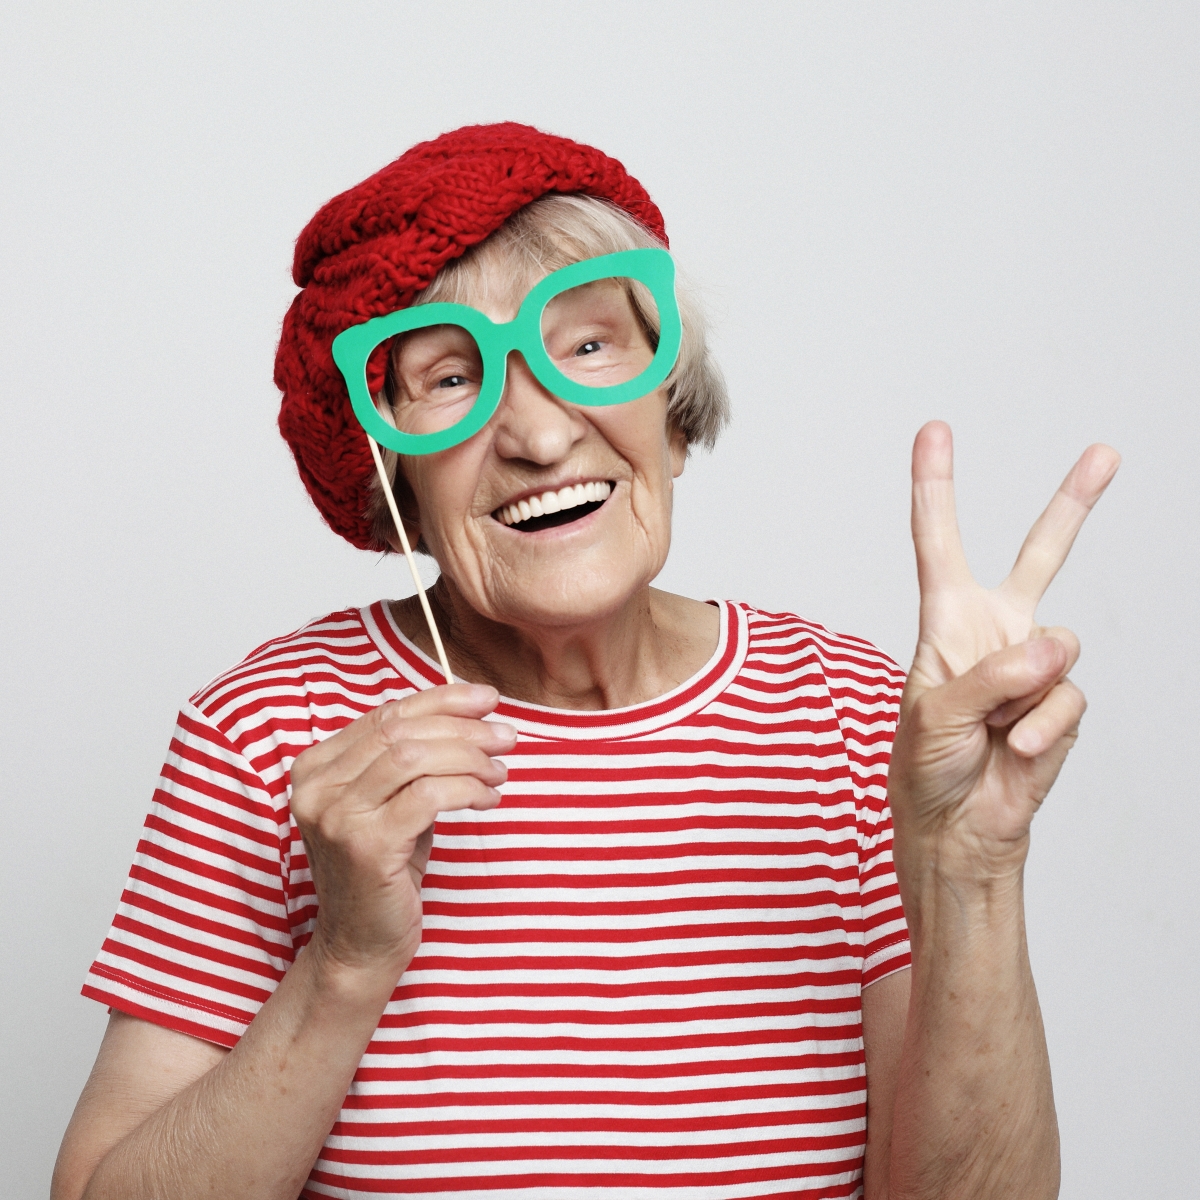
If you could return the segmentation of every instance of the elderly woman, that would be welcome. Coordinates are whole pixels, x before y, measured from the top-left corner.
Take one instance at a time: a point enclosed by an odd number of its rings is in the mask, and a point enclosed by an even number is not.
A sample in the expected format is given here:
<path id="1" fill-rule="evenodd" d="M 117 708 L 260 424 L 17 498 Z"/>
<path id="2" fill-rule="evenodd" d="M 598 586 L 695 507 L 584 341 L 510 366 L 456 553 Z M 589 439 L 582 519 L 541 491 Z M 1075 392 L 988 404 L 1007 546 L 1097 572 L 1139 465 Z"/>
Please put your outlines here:
<path id="1" fill-rule="evenodd" d="M 309 491 L 332 528 L 364 549 L 415 541 L 441 568 L 426 617 L 419 598 L 335 613 L 265 645 L 193 697 L 183 710 L 119 912 L 84 990 L 111 1008 L 110 1027 L 63 1144 L 53 1190 L 56 1200 L 411 1196 L 551 1198 L 599 1192 L 632 1197 L 1043 1197 L 1057 1194 L 1057 1137 L 1048 1063 L 1022 923 L 1022 875 L 1031 821 L 1075 737 L 1084 699 L 1066 677 L 1079 649 L 1068 631 L 1036 628 L 1034 608 L 1117 463 L 1099 446 L 1081 458 L 1024 545 L 1010 579 L 990 593 L 971 580 L 955 528 L 948 429 L 927 425 L 913 450 L 913 526 L 922 599 L 920 641 L 908 680 L 874 647 L 794 616 L 670 595 L 650 587 L 669 553 L 673 485 L 693 444 L 710 445 L 725 419 L 724 391 L 687 292 L 676 289 L 659 210 L 619 164 L 596 151 L 519 125 L 465 128 L 419 147 L 325 207 L 301 236 L 276 372 L 284 397 L 281 422 Z M 365 429 L 388 449 L 375 473 Z"/>

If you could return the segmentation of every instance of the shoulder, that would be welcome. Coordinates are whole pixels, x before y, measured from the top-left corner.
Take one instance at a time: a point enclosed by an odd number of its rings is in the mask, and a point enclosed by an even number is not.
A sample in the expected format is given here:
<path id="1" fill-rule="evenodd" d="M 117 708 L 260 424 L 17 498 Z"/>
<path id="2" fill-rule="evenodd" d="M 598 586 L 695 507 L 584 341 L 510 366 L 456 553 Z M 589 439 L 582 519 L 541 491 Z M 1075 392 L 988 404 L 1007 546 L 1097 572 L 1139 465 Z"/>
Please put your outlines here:
<path id="1" fill-rule="evenodd" d="M 748 636 L 747 663 L 782 665 L 806 663 L 820 670 L 831 686 L 864 688 L 898 695 L 903 686 L 904 672 L 891 657 L 867 640 L 853 635 L 834 632 L 814 621 L 789 612 L 772 612 L 755 608 L 743 602 L 734 605 L 745 614 Z"/>
<path id="2" fill-rule="evenodd" d="M 352 608 L 330 613 L 258 646 L 234 666 L 218 675 L 191 697 L 187 708 L 242 750 L 262 739 L 277 740 L 280 735 L 306 743 L 330 734 L 405 688 L 381 653 L 364 622 L 362 610 Z"/>
<path id="3" fill-rule="evenodd" d="M 886 809 L 886 778 L 892 743 L 899 718 L 904 673 L 892 658 L 863 638 L 829 631 L 825 626 L 793 614 L 768 612 L 742 605 L 748 627 L 748 647 L 743 673 L 758 686 L 788 697 L 789 703 L 812 713 L 812 729 L 822 736 L 832 736 L 845 755 L 847 768 L 862 813 L 877 824 Z"/>

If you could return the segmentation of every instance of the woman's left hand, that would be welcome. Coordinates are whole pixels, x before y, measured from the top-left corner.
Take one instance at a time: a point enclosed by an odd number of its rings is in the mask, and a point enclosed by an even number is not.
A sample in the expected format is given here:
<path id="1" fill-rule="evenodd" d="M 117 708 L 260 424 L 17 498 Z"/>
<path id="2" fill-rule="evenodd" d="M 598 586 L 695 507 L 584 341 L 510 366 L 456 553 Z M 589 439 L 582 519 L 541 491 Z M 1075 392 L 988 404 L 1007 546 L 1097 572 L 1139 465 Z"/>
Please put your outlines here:
<path id="1" fill-rule="evenodd" d="M 896 829 L 896 859 L 903 879 L 934 861 L 940 871 L 963 880 L 1017 876 L 1025 860 L 1031 819 L 1051 787 L 1076 736 L 1086 701 L 1067 675 L 1079 655 L 1079 642 L 1069 630 L 1036 625 L 1036 606 L 1065 559 L 1087 515 L 1113 477 L 1121 460 L 1112 448 L 1095 444 L 1084 452 L 1026 538 L 1009 577 L 995 589 L 987 590 L 973 579 L 962 548 L 955 514 L 951 432 L 943 422 L 931 422 L 921 429 L 914 444 L 912 525 L 921 597 L 918 646 L 904 692 L 889 781 L 889 793 Z"/>

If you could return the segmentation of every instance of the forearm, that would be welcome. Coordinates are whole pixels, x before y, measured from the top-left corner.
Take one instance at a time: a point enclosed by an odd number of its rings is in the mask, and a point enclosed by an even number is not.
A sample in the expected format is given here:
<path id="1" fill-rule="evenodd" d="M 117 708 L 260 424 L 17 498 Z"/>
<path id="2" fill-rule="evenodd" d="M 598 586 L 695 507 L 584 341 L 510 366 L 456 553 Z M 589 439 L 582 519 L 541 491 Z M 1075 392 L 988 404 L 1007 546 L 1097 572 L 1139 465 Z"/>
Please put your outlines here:
<path id="1" fill-rule="evenodd" d="M 216 1067 L 172 1099 L 118 1144 L 101 1161 L 84 1193 L 84 1200 L 188 1200 L 192 1197 L 237 1196 L 252 1200 L 295 1200 L 337 1115 L 358 1064 L 394 986 L 394 978 L 341 969 L 316 950 L 302 952 L 238 1044 Z"/>
<path id="2" fill-rule="evenodd" d="M 914 950 L 911 997 L 895 1103 L 888 1190 L 889 1200 L 935 1200 L 1056 1197 L 1059 1179 L 1058 1138 L 1045 1036 L 1027 952 L 1020 876 L 984 883 L 931 862 L 899 872 Z"/>

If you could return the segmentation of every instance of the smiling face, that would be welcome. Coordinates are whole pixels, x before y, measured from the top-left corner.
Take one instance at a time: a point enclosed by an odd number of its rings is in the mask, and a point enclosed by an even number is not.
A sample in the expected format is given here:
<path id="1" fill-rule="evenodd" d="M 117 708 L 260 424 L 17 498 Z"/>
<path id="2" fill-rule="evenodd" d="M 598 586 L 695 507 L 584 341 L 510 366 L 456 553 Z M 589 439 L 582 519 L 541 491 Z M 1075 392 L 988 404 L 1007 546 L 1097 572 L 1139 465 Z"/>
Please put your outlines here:
<path id="1" fill-rule="evenodd" d="M 610 618 L 636 600 L 663 566 L 669 549 L 672 481 L 683 470 L 687 439 L 668 419 L 665 387 L 625 404 L 594 408 L 570 405 L 545 390 L 515 351 L 508 360 L 505 390 L 495 415 L 479 433 L 449 450 L 401 461 L 413 495 L 421 537 L 451 587 L 470 608 L 489 620 L 523 629 L 578 626 Z M 567 292 L 547 306 L 542 328 L 544 343 L 553 363 L 570 378 L 606 385 L 636 376 L 652 359 L 651 334 L 624 284 L 606 281 Z M 393 407 L 397 426 L 410 432 L 430 432 L 461 419 L 479 389 L 480 358 L 469 336 L 456 327 L 438 326 L 409 335 L 393 351 Z M 469 293 L 457 296 L 498 323 L 512 320 L 535 277 L 516 280 L 481 271 Z"/>

